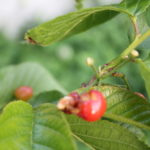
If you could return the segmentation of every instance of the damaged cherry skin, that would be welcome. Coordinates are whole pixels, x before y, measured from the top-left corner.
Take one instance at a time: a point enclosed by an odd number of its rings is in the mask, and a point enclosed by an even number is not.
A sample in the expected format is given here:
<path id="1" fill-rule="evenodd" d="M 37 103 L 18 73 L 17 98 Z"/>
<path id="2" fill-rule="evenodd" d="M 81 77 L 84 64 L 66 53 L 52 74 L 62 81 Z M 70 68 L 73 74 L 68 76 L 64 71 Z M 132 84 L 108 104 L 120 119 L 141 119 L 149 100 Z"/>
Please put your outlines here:
<path id="1" fill-rule="evenodd" d="M 85 93 L 84 92 L 81 96 L 81 101 L 79 105 L 79 109 L 80 111 L 77 115 L 85 120 L 90 122 L 99 120 L 104 114 L 106 110 L 106 101 L 102 93 L 96 90 L 90 90 L 89 92 Z"/>
<path id="2" fill-rule="evenodd" d="M 76 92 L 73 92 L 66 96 L 60 99 L 57 105 L 57 108 L 67 114 L 73 114 L 78 116 L 85 120 L 90 122 L 99 120 L 104 114 L 106 110 L 106 101 L 102 93 L 97 90 L 88 90 L 90 91 L 86 92 L 80 94 Z"/>

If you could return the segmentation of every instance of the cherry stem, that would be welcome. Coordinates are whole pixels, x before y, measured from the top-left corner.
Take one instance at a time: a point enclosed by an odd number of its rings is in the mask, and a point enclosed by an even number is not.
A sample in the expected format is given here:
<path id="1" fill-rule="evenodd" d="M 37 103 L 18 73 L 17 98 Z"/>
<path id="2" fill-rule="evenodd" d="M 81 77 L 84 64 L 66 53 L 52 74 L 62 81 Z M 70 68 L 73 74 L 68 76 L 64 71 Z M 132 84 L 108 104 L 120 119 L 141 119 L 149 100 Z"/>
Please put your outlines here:
<path id="1" fill-rule="evenodd" d="M 118 73 L 116 72 L 112 74 L 112 76 L 118 78 L 122 79 L 124 83 L 127 87 L 127 89 L 131 90 L 130 89 L 130 85 L 126 77 L 123 73 Z"/>
<path id="2" fill-rule="evenodd" d="M 130 85 L 126 77 L 124 76 L 123 75 L 122 79 L 127 87 L 128 90 L 130 90 Z"/>
<path id="3" fill-rule="evenodd" d="M 108 63 L 109 65 L 104 67 L 101 71 L 100 76 L 101 79 L 105 79 L 107 77 L 119 68 L 125 64 L 129 62 L 130 62 L 131 59 L 128 57 L 130 57 L 130 53 L 140 44 L 146 39 L 150 36 L 150 28 L 148 31 L 141 35 L 137 35 L 134 41 L 130 44 L 128 48 L 123 51 L 120 56 L 116 58 L 109 63 Z"/>

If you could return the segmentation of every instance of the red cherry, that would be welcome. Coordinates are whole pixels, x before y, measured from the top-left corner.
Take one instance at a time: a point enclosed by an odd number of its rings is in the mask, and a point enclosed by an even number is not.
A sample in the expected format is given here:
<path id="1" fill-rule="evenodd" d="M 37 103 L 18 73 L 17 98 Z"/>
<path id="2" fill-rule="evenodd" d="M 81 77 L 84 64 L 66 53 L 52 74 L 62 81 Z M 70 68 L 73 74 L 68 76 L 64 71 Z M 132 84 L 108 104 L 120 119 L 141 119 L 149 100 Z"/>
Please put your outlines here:
<path id="1" fill-rule="evenodd" d="M 80 95 L 76 92 L 73 92 L 68 95 L 71 96 L 73 99 L 78 100 L 80 99 Z"/>
<path id="2" fill-rule="evenodd" d="M 17 99 L 26 101 L 30 99 L 33 95 L 33 89 L 31 87 L 27 86 L 22 86 L 18 88 L 15 90 L 15 95 Z"/>
<path id="3" fill-rule="evenodd" d="M 99 120 L 104 114 L 106 110 L 106 101 L 102 93 L 96 90 L 91 90 L 87 93 L 83 93 L 81 96 L 81 101 L 79 105 L 79 110 L 80 110 L 78 114 L 78 116 L 82 118 L 87 121 L 91 121 L 90 122 Z"/>

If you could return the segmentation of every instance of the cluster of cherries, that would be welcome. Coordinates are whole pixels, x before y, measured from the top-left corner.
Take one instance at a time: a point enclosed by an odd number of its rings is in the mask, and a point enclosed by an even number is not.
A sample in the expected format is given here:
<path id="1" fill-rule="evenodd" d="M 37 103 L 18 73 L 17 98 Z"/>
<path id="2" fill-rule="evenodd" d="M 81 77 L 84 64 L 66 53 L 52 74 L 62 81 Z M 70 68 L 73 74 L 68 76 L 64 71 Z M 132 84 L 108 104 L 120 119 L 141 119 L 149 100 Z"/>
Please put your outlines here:
<path id="1" fill-rule="evenodd" d="M 78 92 L 73 92 L 66 96 L 60 99 L 57 105 L 58 109 L 68 114 L 74 114 L 82 118 L 87 121 L 91 121 L 90 122 L 99 120 L 104 114 L 106 110 L 106 100 L 103 95 L 102 93 L 97 90 L 88 90 L 90 91 L 79 94 Z M 31 87 L 27 86 L 21 86 L 16 89 L 14 93 L 16 98 L 20 100 L 27 101 L 33 96 L 33 90 Z M 134 94 L 140 96 L 141 98 L 146 99 L 144 95 L 140 93 L 136 92 L 134 92 Z"/>
<path id="2" fill-rule="evenodd" d="M 57 105 L 58 109 L 68 114 L 74 114 L 82 118 L 87 121 L 96 121 L 100 119 L 104 114 L 106 110 L 106 101 L 102 93 L 97 90 L 90 90 L 90 91 L 80 94 L 76 92 L 73 92 L 69 94 L 69 95 L 62 98 L 60 100 Z M 20 100 L 27 101 L 33 96 L 33 90 L 31 87 L 27 86 L 21 86 L 16 89 L 14 93 L 16 98 Z"/>
<path id="3" fill-rule="evenodd" d="M 97 90 L 88 90 L 90 91 L 80 94 L 76 92 L 73 92 L 61 99 L 60 100 L 57 105 L 58 109 L 63 111 L 64 112 L 68 114 L 74 114 L 84 119 L 85 120 L 90 122 L 99 120 L 104 114 L 106 110 L 106 100 L 103 95 L 102 93 Z"/>

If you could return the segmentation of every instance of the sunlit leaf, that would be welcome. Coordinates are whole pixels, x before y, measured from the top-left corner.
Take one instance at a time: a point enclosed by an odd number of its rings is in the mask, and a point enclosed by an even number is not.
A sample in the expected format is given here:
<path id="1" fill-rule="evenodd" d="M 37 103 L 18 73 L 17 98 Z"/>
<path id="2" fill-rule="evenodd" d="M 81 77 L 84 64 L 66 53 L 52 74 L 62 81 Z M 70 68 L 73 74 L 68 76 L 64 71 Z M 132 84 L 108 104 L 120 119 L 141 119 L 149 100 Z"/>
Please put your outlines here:
<path id="1" fill-rule="evenodd" d="M 117 7 L 119 6 L 106 6 L 102 7 L 92 8 L 81 10 L 76 12 L 70 13 L 66 15 L 59 17 L 53 20 L 40 25 L 30 30 L 26 33 L 25 39 L 32 43 L 34 43 L 45 46 L 65 38 L 87 30 L 90 29 L 90 28 L 103 23 L 109 20 L 115 16 L 120 13 L 125 13 L 129 15 L 130 15 L 127 11 L 120 8 Z"/>
<path id="2" fill-rule="evenodd" d="M 121 4 L 122 8 L 126 10 L 132 14 L 134 16 L 136 16 L 144 12 L 145 10 L 146 12 L 146 10 L 149 6 L 150 5 L 150 1 L 148 0 L 123 0 Z"/>
<path id="3" fill-rule="evenodd" d="M 71 133 L 68 125 L 65 119 L 62 115 L 53 105 L 49 104 L 45 104 L 38 107 L 34 109 L 28 104 L 24 102 L 19 101 L 17 102 L 13 102 L 7 105 L 4 110 L 2 114 L 0 116 L 0 122 L 1 126 L 0 131 L 0 149 L 3 150 L 9 149 L 10 150 L 76 150 L 75 145 L 71 136 Z"/>

